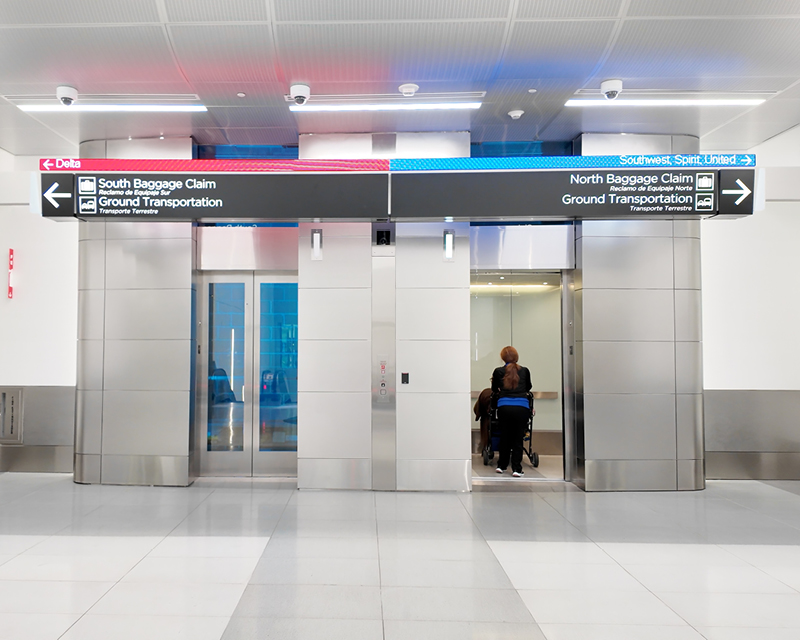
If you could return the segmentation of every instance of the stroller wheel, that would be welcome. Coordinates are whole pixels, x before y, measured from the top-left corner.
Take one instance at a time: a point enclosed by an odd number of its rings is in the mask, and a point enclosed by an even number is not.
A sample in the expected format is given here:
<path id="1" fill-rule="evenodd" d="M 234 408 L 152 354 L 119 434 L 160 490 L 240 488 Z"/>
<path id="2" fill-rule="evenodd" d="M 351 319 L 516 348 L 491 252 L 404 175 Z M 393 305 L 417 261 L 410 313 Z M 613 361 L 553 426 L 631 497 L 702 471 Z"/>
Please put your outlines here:
<path id="1" fill-rule="evenodd" d="M 532 459 L 532 463 L 534 468 L 538 467 L 539 465 L 539 457 L 538 453 L 534 452 L 533 451 Z"/>

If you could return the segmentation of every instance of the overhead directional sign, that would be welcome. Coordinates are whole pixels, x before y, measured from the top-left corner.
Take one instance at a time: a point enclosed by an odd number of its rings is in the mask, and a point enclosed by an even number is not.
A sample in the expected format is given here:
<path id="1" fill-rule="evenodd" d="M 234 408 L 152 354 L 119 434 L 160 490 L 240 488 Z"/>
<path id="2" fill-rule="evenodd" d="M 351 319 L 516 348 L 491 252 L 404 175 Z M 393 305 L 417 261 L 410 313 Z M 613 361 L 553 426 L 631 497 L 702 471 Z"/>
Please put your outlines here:
<path id="1" fill-rule="evenodd" d="M 729 170 L 721 172 L 719 213 L 723 215 L 746 215 L 753 212 L 754 202 L 754 188 L 755 170 Z"/>
<path id="2" fill-rule="evenodd" d="M 70 217 L 74 216 L 74 175 L 68 174 L 51 174 L 42 176 L 41 184 L 42 188 L 42 215 L 48 217 Z"/>
<path id="3" fill-rule="evenodd" d="M 73 189 L 77 203 L 74 213 L 79 218 L 106 218 L 156 220 L 234 219 L 254 219 L 295 220 L 299 218 L 358 219 L 387 218 L 388 200 L 388 174 L 352 173 L 340 174 L 306 173 L 280 174 L 121 174 L 77 174 L 77 185 L 73 186 L 73 175 L 57 173 L 42 174 L 43 197 L 49 206 L 42 214 L 49 217 L 62 215 L 61 210 L 69 210 L 69 215 L 73 214 Z M 63 192 L 70 196 L 60 201 Z"/>
<path id="4" fill-rule="evenodd" d="M 449 217 L 472 219 L 554 218 L 585 219 L 599 218 L 614 219 L 661 217 L 692 218 L 712 216 L 718 212 L 718 177 L 727 170 L 690 169 L 636 170 L 607 169 L 590 171 L 524 172 L 408 173 L 394 175 L 392 181 L 392 219 Z"/>

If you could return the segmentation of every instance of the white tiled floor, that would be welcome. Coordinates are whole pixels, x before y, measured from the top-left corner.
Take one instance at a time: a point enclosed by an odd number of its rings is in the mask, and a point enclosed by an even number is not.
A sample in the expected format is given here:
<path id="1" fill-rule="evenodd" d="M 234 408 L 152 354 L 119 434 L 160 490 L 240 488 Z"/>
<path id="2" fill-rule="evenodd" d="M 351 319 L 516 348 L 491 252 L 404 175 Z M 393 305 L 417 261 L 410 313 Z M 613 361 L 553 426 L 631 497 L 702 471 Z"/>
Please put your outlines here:
<path id="1" fill-rule="evenodd" d="M 491 484 L 471 494 L 336 492 L 298 492 L 290 485 L 261 481 L 200 480 L 188 489 L 80 486 L 64 475 L 0 474 L 0 640 L 163 640 L 326 639 L 359 640 L 794 640 L 800 636 L 800 483 L 711 482 L 704 492 L 586 494 L 565 483 Z"/>

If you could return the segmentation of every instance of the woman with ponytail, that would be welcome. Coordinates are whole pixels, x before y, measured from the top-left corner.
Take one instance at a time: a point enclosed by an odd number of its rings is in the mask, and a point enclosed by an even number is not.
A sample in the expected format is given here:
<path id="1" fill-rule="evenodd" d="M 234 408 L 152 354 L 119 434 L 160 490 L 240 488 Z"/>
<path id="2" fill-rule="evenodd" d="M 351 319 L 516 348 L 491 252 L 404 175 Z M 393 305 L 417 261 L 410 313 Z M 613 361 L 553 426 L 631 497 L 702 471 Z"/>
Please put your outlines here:
<path id="1" fill-rule="evenodd" d="M 501 351 L 500 356 L 505 365 L 494 370 L 492 378 L 492 390 L 496 399 L 497 412 L 500 429 L 499 458 L 496 472 L 502 474 L 507 469 L 510 459 L 513 477 L 523 476 L 522 465 L 523 441 L 531 410 L 527 394 L 532 389 L 530 370 L 518 364 L 519 354 L 513 346 L 506 346 Z"/>

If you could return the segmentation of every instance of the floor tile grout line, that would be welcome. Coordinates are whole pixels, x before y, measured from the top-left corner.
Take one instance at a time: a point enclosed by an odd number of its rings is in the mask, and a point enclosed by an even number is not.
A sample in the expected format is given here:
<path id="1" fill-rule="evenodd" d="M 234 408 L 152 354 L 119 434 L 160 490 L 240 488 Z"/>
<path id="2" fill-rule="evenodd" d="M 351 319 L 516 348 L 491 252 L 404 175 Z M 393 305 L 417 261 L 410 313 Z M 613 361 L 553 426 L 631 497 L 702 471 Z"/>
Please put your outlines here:
<path id="1" fill-rule="evenodd" d="M 514 585 L 503 564 L 497 556 L 475 520 L 472 513 L 467 508 L 463 501 L 459 499 L 459 501 L 472 522 L 481 539 L 488 549 L 511 585 L 513 590 L 522 606 L 527 612 L 532 622 L 543 636 L 544 636 L 540 623 L 538 622 L 526 604 L 519 591 Z"/>

